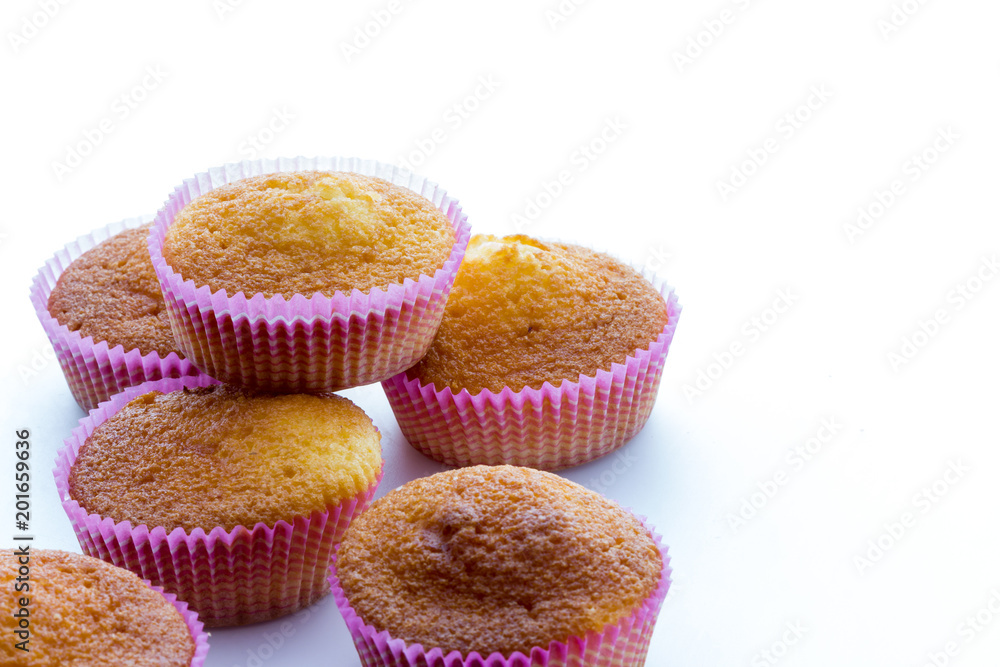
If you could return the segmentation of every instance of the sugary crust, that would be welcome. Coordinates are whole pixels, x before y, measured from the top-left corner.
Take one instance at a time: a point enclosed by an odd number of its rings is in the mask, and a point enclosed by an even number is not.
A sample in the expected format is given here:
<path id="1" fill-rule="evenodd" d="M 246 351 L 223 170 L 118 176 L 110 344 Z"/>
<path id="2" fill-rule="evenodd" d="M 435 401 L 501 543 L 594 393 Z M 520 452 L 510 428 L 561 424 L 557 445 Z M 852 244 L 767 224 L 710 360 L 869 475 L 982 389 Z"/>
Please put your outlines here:
<path id="1" fill-rule="evenodd" d="M 230 386 L 216 386 L 165 393 L 151 392 L 133 400 L 95 430 L 81 448 L 69 476 L 69 494 L 89 512 L 138 525 L 210 530 L 220 525 L 228 531 L 238 525 L 250 527 L 259 522 L 272 526 L 279 520 L 325 510 L 366 490 L 377 478 L 381 468 L 380 435 L 368 416 L 350 401 L 339 396 L 257 394 Z"/>
<path id="2" fill-rule="evenodd" d="M 441 326 L 426 356 L 406 373 L 441 390 L 449 386 L 456 392 L 466 388 L 473 395 L 485 388 L 497 393 L 507 386 L 516 391 L 528 387 L 539 389 L 546 380 L 557 387 L 565 379 L 576 381 L 581 374 L 592 376 L 598 370 L 606 370 L 654 342 L 667 322 L 666 303 L 657 290 L 635 270 L 609 256 L 574 245 L 541 242 L 522 235 L 504 237 L 474 236 L 452 289 Z"/>
<path id="3" fill-rule="evenodd" d="M 88 556 L 57 551 L 31 549 L 30 554 L 29 592 L 15 592 L 14 587 L 20 565 L 10 549 L 0 552 L 0 598 L 4 612 L 0 617 L 4 640 L 0 645 L 0 664 L 46 667 L 84 666 L 145 667 L 149 666 L 178 667 L 190 665 L 196 646 L 185 620 L 177 609 L 145 584 L 133 573 Z M 13 613 L 18 607 L 17 599 L 25 595 L 30 596 L 30 640 L 27 653 L 14 648 L 16 623 Z"/>
<path id="4" fill-rule="evenodd" d="M 449 471 L 410 482 L 379 500 L 350 526 L 337 555 L 337 573 L 350 604 L 365 622 L 409 643 L 479 654 L 524 652 L 591 631 L 597 631 L 629 614 L 656 589 L 663 565 L 656 545 L 636 518 L 602 496 L 548 472 L 509 466 L 476 466 Z"/>
<path id="5" fill-rule="evenodd" d="M 261 175 L 221 186 L 193 200 L 179 212 L 165 236 L 163 256 L 174 271 L 200 285 L 208 285 L 213 292 L 224 288 L 230 297 L 241 291 L 248 297 L 261 292 L 266 298 L 280 293 L 287 299 L 298 293 L 310 297 L 318 292 L 331 298 L 337 290 L 348 295 L 354 288 L 364 292 L 432 274 L 444 264 L 454 244 L 454 231 L 447 217 L 424 197 L 382 179 L 345 172 L 304 171 Z"/>
<path id="6" fill-rule="evenodd" d="M 162 358 L 174 351 L 183 358 L 175 343 L 161 290 L 153 268 L 147 243 L 150 224 L 123 231 L 102 242 L 73 261 L 60 276 L 48 300 L 48 312 L 61 324 L 85 337 L 92 335 L 94 342 L 107 341 L 109 349 L 121 344 L 126 351 L 137 349 L 144 355 L 156 350 Z"/>

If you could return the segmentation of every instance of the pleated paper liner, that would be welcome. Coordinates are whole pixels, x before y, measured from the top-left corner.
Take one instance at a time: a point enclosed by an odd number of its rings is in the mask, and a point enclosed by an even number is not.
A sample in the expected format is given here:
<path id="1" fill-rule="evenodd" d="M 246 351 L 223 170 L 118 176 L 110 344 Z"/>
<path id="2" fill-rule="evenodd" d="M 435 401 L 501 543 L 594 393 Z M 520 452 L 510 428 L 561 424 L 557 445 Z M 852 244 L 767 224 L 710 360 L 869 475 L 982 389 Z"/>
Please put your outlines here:
<path id="1" fill-rule="evenodd" d="M 362 494 L 308 515 L 294 516 L 270 526 L 260 523 L 250 527 L 238 526 L 228 531 L 221 527 L 188 531 L 178 527 L 168 533 L 163 527 L 138 526 L 90 513 L 69 495 L 68 478 L 81 446 L 95 429 L 135 397 L 154 390 L 165 393 L 187 387 L 202 387 L 218 383 L 205 375 L 197 378 L 166 379 L 131 388 L 102 404 L 83 419 L 57 454 L 54 473 L 58 492 L 84 553 L 130 570 L 184 600 L 208 627 L 248 624 L 280 617 L 312 604 L 327 593 L 326 572 L 335 544 L 341 539 L 351 520 L 370 504 L 383 473 Z"/>
<path id="2" fill-rule="evenodd" d="M 425 354 L 443 316 L 445 302 L 468 244 L 470 229 L 460 205 L 437 184 L 392 165 L 353 158 L 299 158 L 235 162 L 200 174 L 178 186 L 157 215 L 149 246 L 180 350 L 206 373 L 230 384 L 286 392 L 326 392 L 377 382 L 413 365 Z M 208 286 L 198 285 L 173 271 L 162 256 L 164 236 L 180 210 L 193 199 L 224 184 L 259 174 L 301 170 L 345 171 L 378 177 L 408 188 L 432 201 L 452 222 L 456 239 L 449 257 L 433 276 L 424 275 L 366 293 L 354 290 L 349 294 L 338 292 L 332 297 L 297 294 L 287 301 L 280 294 L 268 299 L 261 295 L 228 294 L 222 289 L 213 294 Z"/>
<path id="3" fill-rule="evenodd" d="M 456 394 L 450 387 L 440 390 L 402 372 L 381 383 L 401 429 L 410 445 L 435 461 L 456 466 L 513 464 L 551 471 L 579 465 L 613 452 L 641 430 L 650 415 L 681 310 L 674 289 L 650 272 L 643 273 L 666 300 L 668 321 L 655 341 L 626 358 L 624 364 L 612 364 L 610 371 L 598 370 L 594 376 L 580 375 L 577 380 L 564 379 L 558 387 L 546 382 L 540 389 L 524 388 L 517 392 L 508 387 L 497 393 L 484 389 L 474 396 L 464 389 Z"/>
<path id="4" fill-rule="evenodd" d="M 172 353 L 162 358 L 156 350 L 144 355 L 137 349 L 126 350 L 120 345 L 111 348 L 106 341 L 94 341 L 91 336 L 84 337 L 77 331 L 71 331 L 48 313 L 48 300 L 60 276 L 73 261 L 101 242 L 126 229 L 134 228 L 151 221 L 152 215 L 119 221 L 80 237 L 55 254 L 40 270 L 33 281 L 30 294 L 37 315 L 53 347 L 72 394 L 81 408 L 87 411 L 128 387 L 148 381 L 172 377 L 195 376 L 202 374 L 189 360 Z"/>
<path id="5" fill-rule="evenodd" d="M 204 630 L 204 625 L 199 619 L 197 613 L 190 609 L 187 603 L 178 599 L 176 595 L 164 591 L 162 587 L 153 585 L 146 581 L 145 582 L 153 590 L 159 593 L 178 610 L 189 629 L 195 645 L 195 651 L 190 664 L 191 667 L 202 667 L 209 651 L 208 635 Z"/>
<path id="6" fill-rule="evenodd" d="M 407 643 L 367 624 L 356 613 L 347 599 L 336 573 L 336 556 L 330 568 L 330 584 L 338 607 L 346 623 L 364 667 L 643 667 L 658 614 L 671 584 L 668 550 L 657 533 L 649 531 L 659 550 L 664 563 L 660 580 L 653 592 L 629 614 L 615 623 L 607 625 L 601 632 L 590 632 L 583 636 L 573 636 L 563 641 L 552 641 L 549 645 L 532 648 L 528 655 L 516 651 L 508 656 L 498 653 L 483 656 L 476 652 L 465 655 L 458 651 L 446 653 L 440 648 Z"/>

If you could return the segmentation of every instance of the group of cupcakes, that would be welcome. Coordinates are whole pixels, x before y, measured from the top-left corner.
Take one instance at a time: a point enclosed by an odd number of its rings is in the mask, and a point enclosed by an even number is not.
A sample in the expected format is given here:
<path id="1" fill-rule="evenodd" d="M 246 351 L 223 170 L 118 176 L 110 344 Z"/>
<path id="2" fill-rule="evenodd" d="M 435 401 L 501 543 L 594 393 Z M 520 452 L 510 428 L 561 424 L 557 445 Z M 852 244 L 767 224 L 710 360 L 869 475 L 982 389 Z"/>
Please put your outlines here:
<path id="1" fill-rule="evenodd" d="M 649 418 L 680 309 L 672 289 L 658 278 L 587 247 L 522 237 L 473 236 L 461 206 L 436 184 L 391 165 L 353 159 L 296 159 L 234 163 L 198 175 L 177 187 L 153 220 L 127 220 L 80 238 L 49 261 L 35 280 L 31 297 L 77 402 L 89 412 L 56 456 L 56 486 L 85 554 L 130 571 L 171 605 L 190 632 L 190 652 L 157 664 L 200 665 L 208 648 L 200 624 L 213 627 L 261 622 L 296 611 L 332 591 L 365 667 L 642 666 L 655 620 L 670 584 L 668 551 L 648 523 L 600 495 L 549 472 L 602 457 L 634 436 Z M 380 381 L 405 439 L 424 455 L 457 468 L 408 483 L 373 502 L 383 465 L 379 431 L 363 411 L 336 391 Z"/>

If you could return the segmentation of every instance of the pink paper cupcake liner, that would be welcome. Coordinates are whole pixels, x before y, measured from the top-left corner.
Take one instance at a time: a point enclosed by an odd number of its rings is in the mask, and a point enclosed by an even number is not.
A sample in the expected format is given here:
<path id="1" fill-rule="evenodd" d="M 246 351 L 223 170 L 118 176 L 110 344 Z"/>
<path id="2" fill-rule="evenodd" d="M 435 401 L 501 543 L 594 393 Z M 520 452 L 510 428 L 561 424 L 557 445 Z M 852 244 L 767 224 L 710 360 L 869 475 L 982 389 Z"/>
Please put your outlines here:
<path id="1" fill-rule="evenodd" d="M 445 303 L 470 237 L 470 227 L 460 205 L 435 183 L 392 165 L 353 158 L 301 158 L 234 162 L 198 175 L 178 186 L 157 215 L 149 246 L 180 349 L 205 373 L 232 384 L 288 392 L 319 392 L 332 391 L 381 381 L 416 363 L 426 352 L 443 316 Z M 246 296 L 241 291 L 231 296 L 184 279 L 167 264 L 162 253 L 164 237 L 178 212 L 191 200 L 223 184 L 260 174 L 300 170 L 346 171 L 379 177 L 410 189 L 432 201 L 451 220 L 457 237 L 449 257 L 433 276 L 425 275 L 364 293 L 355 289 L 349 295 L 338 291 L 332 298 L 321 295 L 295 295 L 287 302 L 280 294 L 268 299 L 261 294 Z"/>
<path id="2" fill-rule="evenodd" d="M 166 393 L 186 387 L 202 387 L 219 383 L 206 375 L 195 378 L 164 379 L 128 389 L 100 405 L 79 423 L 57 454 L 54 472 L 58 493 L 84 553 L 130 570 L 188 603 L 207 626 L 242 625 L 284 616 L 316 601 L 329 591 L 324 577 L 335 545 L 340 540 L 352 519 L 370 505 L 383 473 L 365 491 L 350 499 L 305 516 L 296 516 L 271 526 L 259 522 L 252 527 L 238 526 L 228 532 L 220 526 L 207 532 L 199 527 L 189 533 L 179 527 L 168 533 L 163 527 L 149 527 L 90 513 L 69 495 L 69 474 L 81 447 L 93 430 L 137 396 L 154 390 Z"/>
<path id="3" fill-rule="evenodd" d="M 638 350 L 621 364 L 613 364 L 610 371 L 600 370 L 593 376 L 580 375 L 577 381 L 566 379 L 557 387 L 546 381 L 540 389 L 524 388 L 517 392 L 506 386 L 497 394 L 485 388 L 474 396 L 464 389 L 455 394 L 450 387 L 440 390 L 402 372 L 381 383 L 401 430 L 412 447 L 438 462 L 456 466 L 513 464 L 551 471 L 579 465 L 614 451 L 641 430 L 652 411 L 665 362 L 682 308 L 672 288 L 650 272 L 643 272 L 667 301 L 668 322 L 656 340 L 646 350 Z"/>
<path id="4" fill-rule="evenodd" d="M 162 359 L 156 350 L 144 355 L 137 349 L 125 350 L 121 344 L 110 349 L 106 341 L 94 341 L 91 336 L 84 337 L 77 331 L 71 331 L 48 313 L 48 300 L 60 276 L 72 262 L 88 250 L 121 231 L 139 226 L 152 220 L 151 216 L 119 221 L 80 237 L 55 254 L 40 270 L 33 281 L 30 294 L 37 315 L 56 353 L 57 358 L 76 401 L 86 412 L 126 388 L 148 381 L 172 377 L 195 376 L 202 374 L 190 361 L 172 353 Z"/>
<path id="5" fill-rule="evenodd" d="M 189 629 L 195 645 L 195 651 L 189 667 L 202 667 L 209 651 L 208 635 L 204 630 L 204 625 L 199 619 L 197 613 L 190 609 L 187 603 L 178 599 L 176 595 L 164 591 L 162 587 L 151 584 L 148 580 L 143 580 L 151 589 L 159 593 L 178 610 Z"/>
<path id="6" fill-rule="evenodd" d="M 330 569 L 329 581 L 337 605 L 346 623 L 364 667 L 643 667 L 658 614 L 671 584 L 668 550 L 657 533 L 650 529 L 650 534 L 659 549 L 663 563 L 660 581 L 652 594 L 619 622 L 607 626 L 600 632 L 590 632 L 583 636 L 572 636 L 564 642 L 553 641 L 546 647 L 534 647 L 528 656 L 516 651 L 507 657 L 497 652 L 484 657 L 475 651 L 465 656 L 458 650 L 445 654 L 440 647 L 426 649 L 420 644 L 409 644 L 364 622 L 350 606 L 336 573 L 336 554 Z"/>

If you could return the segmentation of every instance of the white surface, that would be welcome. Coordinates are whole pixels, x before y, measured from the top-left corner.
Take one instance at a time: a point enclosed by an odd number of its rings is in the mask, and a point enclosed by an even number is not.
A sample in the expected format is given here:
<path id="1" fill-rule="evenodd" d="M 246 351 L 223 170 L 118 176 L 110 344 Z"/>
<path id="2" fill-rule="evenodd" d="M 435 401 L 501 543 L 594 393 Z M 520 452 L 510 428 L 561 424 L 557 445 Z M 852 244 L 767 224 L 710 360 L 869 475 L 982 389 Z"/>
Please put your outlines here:
<path id="1" fill-rule="evenodd" d="M 626 258 L 659 263 L 685 307 L 648 428 L 622 450 L 625 459 L 610 457 L 564 473 L 649 516 L 671 547 L 676 582 L 651 643 L 648 665 L 923 665 L 954 641 L 948 665 L 996 665 L 1000 657 L 1000 612 L 976 632 L 967 623 L 1000 589 L 1000 461 L 996 432 L 1000 280 L 992 279 L 968 302 L 948 294 L 1000 250 L 996 188 L 1000 6 L 993 2 L 727 0 L 675 3 L 590 1 L 552 29 L 544 13 L 559 2 L 402 1 L 388 26 L 350 63 L 339 46 L 389 0 L 361 3 L 243 2 L 220 19 L 213 0 L 161 3 L 69 2 L 15 53 L 8 35 L 40 9 L 34 0 L 10 0 L 2 7 L 0 73 L 4 96 L 0 267 L 4 286 L 1 541 L 9 544 L 13 428 L 33 430 L 37 546 L 78 549 L 48 473 L 55 450 L 80 416 L 27 299 L 29 280 L 48 255 L 78 235 L 117 219 L 153 212 L 184 176 L 251 154 L 247 137 L 280 125 L 260 155 L 358 155 L 396 163 L 421 142 L 436 149 L 417 169 L 459 197 L 477 232 L 513 233 L 511 218 L 565 169 L 571 182 L 524 232 L 605 246 Z M 261 662 L 266 665 L 355 665 L 359 663 L 335 607 L 325 603 Z M 404 444 L 378 386 L 349 391 L 383 430 L 388 471 L 380 491 L 440 469 Z M 252 666 L 281 621 L 212 634 L 211 667 Z M 842 227 L 898 178 L 906 190 L 853 245 Z M 948 320 L 910 362 L 895 371 L 887 356 L 940 308 Z M 113 131 L 61 182 L 52 165 L 106 117 Z M 877 563 L 861 573 L 854 560 L 906 511 L 915 521 Z M 788 479 L 746 525 L 734 531 L 726 517 L 778 472 Z M 745 350 L 704 394 L 688 402 L 683 389 L 735 342 Z M 673 56 L 726 8 L 729 23 L 693 63 L 679 71 Z M 725 203 L 716 187 L 748 153 L 772 150 L 765 164 Z M 813 436 L 827 417 L 842 425 L 819 454 L 800 466 L 786 452 Z M 949 126 L 959 136 L 926 172 L 904 165 Z M 934 503 L 913 497 L 945 474 L 953 460 L 970 469 Z M 782 290 L 790 290 L 795 303 L 757 338 L 750 332 Z M 482 77 L 499 83 L 465 119 L 449 109 L 476 91 Z M 608 149 L 593 161 L 574 152 L 614 120 Z M 118 98 L 143 82 L 147 66 L 163 73 L 133 110 Z M 893 2 L 918 11 L 885 40 L 877 23 L 893 14 Z M 782 118 L 810 100 L 812 88 L 825 89 L 804 123 L 796 129 Z M 773 646 L 784 655 L 772 663 L 759 652 Z M 802 624 L 801 638 L 785 631 L 788 623 Z"/>

